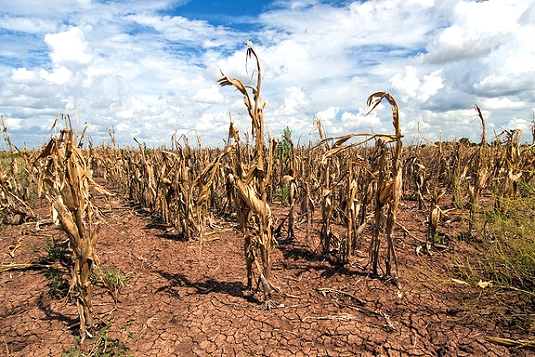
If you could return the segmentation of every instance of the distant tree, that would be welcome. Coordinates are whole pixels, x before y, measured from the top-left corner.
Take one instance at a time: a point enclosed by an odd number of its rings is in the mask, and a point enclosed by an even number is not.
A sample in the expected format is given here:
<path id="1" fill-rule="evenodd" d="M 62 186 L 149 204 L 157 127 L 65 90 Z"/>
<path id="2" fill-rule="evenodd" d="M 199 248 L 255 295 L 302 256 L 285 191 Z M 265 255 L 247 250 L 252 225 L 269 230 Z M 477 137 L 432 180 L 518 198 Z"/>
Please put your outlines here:
<path id="1" fill-rule="evenodd" d="M 459 140 L 459 142 L 460 144 L 468 146 L 471 146 L 471 142 L 469 138 L 464 137 Z"/>

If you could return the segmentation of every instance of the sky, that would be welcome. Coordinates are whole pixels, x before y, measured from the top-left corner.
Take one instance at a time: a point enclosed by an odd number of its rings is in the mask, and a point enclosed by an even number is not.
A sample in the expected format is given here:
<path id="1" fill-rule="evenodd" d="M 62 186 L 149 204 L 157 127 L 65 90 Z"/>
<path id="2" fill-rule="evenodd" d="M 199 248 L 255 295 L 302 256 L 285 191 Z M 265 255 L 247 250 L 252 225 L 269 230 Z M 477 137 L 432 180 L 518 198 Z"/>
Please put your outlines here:
<path id="1" fill-rule="evenodd" d="M 241 94 L 232 88 L 216 86 L 221 73 L 239 79 L 247 85 L 255 85 L 255 67 L 253 61 L 246 62 L 246 41 L 250 40 L 259 56 L 263 74 L 261 95 L 266 102 L 265 113 L 266 134 L 279 139 L 285 127 L 289 127 L 294 141 L 305 145 L 320 139 L 312 117 L 320 119 L 326 135 L 332 137 L 353 133 L 393 133 L 390 107 L 386 102 L 366 117 L 366 100 L 373 92 L 384 91 L 391 93 L 400 106 L 402 134 L 409 143 L 467 138 L 478 143 L 481 136 L 481 123 L 473 106 L 480 106 L 486 121 L 487 137 L 492 138 L 504 130 L 523 129 L 522 141 L 532 143 L 531 129 L 535 116 L 535 0 L 371 0 L 367 1 L 279 0 L 270 1 L 134 0 L 0 0 L 0 115 L 4 118 L 11 140 L 17 145 L 38 148 L 56 134 L 51 128 L 58 114 L 69 115 L 74 122 L 89 123 L 87 133 L 95 144 L 110 142 L 108 131 L 113 131 L 117 143 L 123 147 L 135 145 L 134 138 L 150 147 L 171 146 L 173 137 L 188 139 L 189 143 L 213 147 L 224 147 L 230 116 L 243 136 L 251 131 L 251 124 Z"/>

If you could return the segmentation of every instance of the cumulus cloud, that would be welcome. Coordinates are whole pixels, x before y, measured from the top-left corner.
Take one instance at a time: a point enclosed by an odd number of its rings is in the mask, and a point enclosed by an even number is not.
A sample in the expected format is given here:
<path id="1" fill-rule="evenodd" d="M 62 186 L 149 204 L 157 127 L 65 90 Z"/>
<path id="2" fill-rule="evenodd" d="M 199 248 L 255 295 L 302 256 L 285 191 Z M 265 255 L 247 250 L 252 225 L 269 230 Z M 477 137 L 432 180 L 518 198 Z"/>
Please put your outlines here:
<path id="1" fill-rule="evenodd" d="M 304 109 L 310 108 L 310 103 L 306 95 L 300 87 L 296 86 L 292 86 L 285 89 L 286 93 L 284 100 L 284 104 L 280 106 L 273 111 L 275 116 L 282 117 L 287 116 L 298 115 Z"/>
<path id="2" fill-rule="evenodd" d="M 212 85 L 210 88 L 200 88 L 192 98 L 196 102 L 209 104 L 220 103 L 224 102 L 224 98 L 219 89 L 216 85 Z"/>
<path id="3" fill-rule="evenodd" d="M 40 77 L 36 71 L 32 71 L 25 68 L 17 68 L 12 71 L 11 79 L 13 82 L 20 83 L 32 83 L 38 80 L 39 80 Z"/>
<path id="4" fill-rule="evenodd" d="M 452 11 L 445 11 L 444 14 L 450 24 L 442 29 L 438 29 L 435 36 L 430 42 L 427 48 L 428 53 L 425 59 L 431 62 L 442 63 L 487 55 L 512 39 L 515 33 L 520 27 L 519 21 L 528 7 L 528 2 L 521 0 L 504 1 L 494 0 L 486 1 L 458 1 L 453 3 Z"/>
<path id="5" fill-rule="evenodd" d="M 417 69 L 412 66 L 406 66 L 403 74 L 395 74 L 390 80 L 393 92 L 399 95 L 400 102 L 422 103 L 426 101 L 435 94 L 436 94 L 438 90 L 444 87 L 442 80 L 442 70 L 437 70 L 422 76 L 422 80 L 418 76 Z"/>
<path id="6" fill-rule="evenodd" d="M 77 64 L 86 64 L 91 61 L 92 57 L 88 52 L 88 45 L 83 32 L 79 27 L 73 27 L 66 31 L 58 33 L 45 35 L 44 40 L 50 47 L 51 50 L 50 55 L 52 62 L 57 65 L 74 63 Z"/>
<path id="7" fill-rule="evenodd" d="M 108 127 L 114 128 L 118 142 L 132 143 L 132 137 L 141 138 L 149 145 L 166 145 L 173 134 L 197 133 L 205 145 L 218 145 L 225 136 L 230 111 L 244 133 L 251 125 L 240 93 L 230 88 L 217 88 L 216 83 L 222 72 L 250 86 L 255 84 L 256 66 L 250 57 L 246 63 L 244 40 L 252 39 L 263 69 L 262 95 L 266 102 L 265 117 L 267 130 L 276 136 L 288 125 L 295 137 L 309 137 L 313 127 L 312 114 L 320 118 L 328 136 L 358 131 L 391 132 L 391 113 L 389 105 L 382 105 L 369 115 L 364 117 L 366 97 L 377 91 L 390 91 L 400 104 L 403 134 L 408 138 L 418 137 L 418 125 L 429 140 L 469 137 L 475 141 L 480 136 L 474 102 L 483 109 L 491 129 L 530 123 L 535 95 L 535 5 L 532 0 L 489 1 L 376 0 L 333 3 L 321 0 L 302 0 L 274 1 L 255 17 L 248 18 L 249 30 L 226 25 L 180 16 L 180 3 L 166 0 L 118 2 L 103 2 L 52 0 L 46 2 L 5 0 L 1 10 L 0 41 L 7 45 L 0 48 L 0 111 L 11 128 L 13 139 L 38 145 L 50 135 L 47 130 L 58 113 L 73 114 L 76 104 L 82 120 L 90 122 L 93 136 L 106 140 Z"/>
<path id="8" fill-rule="evenodd" d="M 45 70 L 41 70 L 40 73 L 41 78 L 53 84 L 59 85 L 68 83 L 71 80 L 72 72 L 64 66 L 60 66 L 53 69 L 53 71 L 49 72 Z"/>
<path id="9" fill-rule="evenodd" d="M 358 130 L 366 130 L 373 127 L 377 128 L 380 124 L 381 120 L 375 113 L 371 113 L 367 116 L 360 113 L 356 114 L 347 112 L 343 112 L 341 117 L 341 121 L 346 129 L 350 132 Z"/>
<path id="10" fill-rule="evenodd" d="M 498 97 L 494 98 L 487 98 L 483 99 L 480 105 L 485 108 L 490 110 L 501 109 L 512 109 L 523 108 L 527 105 L 524 102 L 511 100 L 510 98 L 504 97 Z"/>
<path id="11" fill-rule="evenodd" d="M 523 131 L 523 133 L 529 134 L 531 131 L 533 124 L 533 122 L 522 118 L 512 118 L 507 124 L 507 130 L 519 129 Z"/>

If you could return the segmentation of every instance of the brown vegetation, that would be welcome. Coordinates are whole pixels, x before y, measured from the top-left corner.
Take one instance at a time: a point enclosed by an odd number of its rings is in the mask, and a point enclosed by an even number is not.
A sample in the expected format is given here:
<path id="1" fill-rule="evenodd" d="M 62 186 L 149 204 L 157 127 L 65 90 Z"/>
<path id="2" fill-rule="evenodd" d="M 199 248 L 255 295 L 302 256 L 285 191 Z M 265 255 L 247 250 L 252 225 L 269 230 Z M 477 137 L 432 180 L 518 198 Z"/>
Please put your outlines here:
<path id="1" fill-rule="evenodd" d="M 97 255 L 97 243 L 104 213 L 115 211 L 120 196 L 151 215 L 154 223 L 147 223 L 147 228 L 161 227 L 165 238 L 172 237 L 172 249 L 194 249 L 199 271 L 215 264 L 219 270 L 226 255 L 215 256 L 215 244 L 230 257 L 236 244 L 233 232 L 238 225 L 243 239 L 247 284 L 244 288 L 222 280 L 223 271 L 205 272 L 211 280 L 202 282 L 166 270 L 158 263 L 138 255 L 144 274 L 158 273 L 156 280 L 170 286 L 158 287 L 183 298 L 179 289 L 196 290 L 196 294 L 227 293 L 233 300 L 224 304 L 240 304 L 235 297 L 269 309 L 289 307 L 292 298 L 312 305 L 319 294 L 346 312 L 299 316 L 298 331 L 317 326 L 317 320 L 353 321 L 355 310 L 388 332 L 398 329 L 381 309 L 368 307 L 372 299 L 358 296 L 360 290 L 373 295 L 373 288 L 389 294 L 394 288 L 399 296 L 415 294 L 412 290 L 429 288 L 403 273 L 416 274 L 416 264 L 449 295 L 454 296 L 459 284 L 473 287 L 467 295 L 490 287 L 517 301 L 524 312 L 495 303 L 506 321 L 513 315 L 522 319 L 504 336 L 490 336 L 485 342 L 529 347 L 535 291 L 535 251 L 532 236 L 535 148 L 519 146 L 519 131 L 505 132 L 506 140 L 487 144 L 484 134 L 478 147 L 454 142 L 403 146 L 398 104 L 389 92 L 372 93 L 367 102 L 371 112 L 385 98 L 392 107 L 393 134 L 353 133 L 333 138 L 324 137 L 320 121 L 314 118 L 321 138 L 319 143 L 296 146 L 287 134 L 288 151 L 279 153 L 276 138 L 264 138 L 264 101 L 261 96 L 262 73 L 258 56 L 249 42 L 246 58 L 255 60 L 256 83 L 252 88 L 222 74 L 218 84 L 236 88 L 242 95 L 251 120 L 252 145 L 246 132 L 242 136 L 231 118 L 225 149 L 193 148 L 185 137 L 173 138 L 171 148 L 148 149 L 140 142 L 137 148 L 119 148 L 110 132 L 111 143 L 96 147 L 73 127 L 69 117 L 64 118 L 65 128 L 38 152 L 21 151 L 26 185 L 21 183 L 15 150 L 11 149 L 0 174 L 0 212 L 5 224 L 33 223 L 38 227 L 48 218 L 33 213 L 29 181 L 51 203 L 52 219 L 67 234 L 71 268 L 70 297 L 75 297 L 82 340 L 103 326 L 96 321 L 92 290 L 98 280 L 112 295 L 112 304 L 117 304 L 117 287 L 103 270 Z M 365 281 L 368 289 L 324 288 L 312 282 L 300 281 L 312 269 L 323 269 L 333 276 L 348 275 L 347 284 Z M 51 261 L 2 264 L 2 274 L 33 268 L 56 269 Z M 413 332 L 425 325 L 420 318 L 402 315 L 398 331 Z M 192 266 L 193 256 L 187 252 L 167 252 L 168 264 Z M 444 302 L 433 306 L 439 310 L 422 318 L 443 319 L 453 307 Z M 383 297 L 374 302 L 404 315 L 408 310 L 398 310 L 396 299 Z M 473 351 L 500 354 L 507 350 L 495 347 L 481 348 L 482 337 Z M 13 259 L 23 237 L 3 245 Z M 471 324 L 474 332 L 490 334 L 487 320 Z M 417 352 L 423 355 L 443 355 L 428 344 Z M 290 290 L 310 289 L 301 299 Z M 101 180 L 114 195 L 95 184 L 94 178 Z M 145 249 L 130 236 L 131 249 Z M 466 325 L 476 317 L 465 309 Z M 346 337 L 342 346 L 348 351 L 355 353 Z M 400 341 L 392 351 L 405 355 Z M 431 292 L 424 296 L 434 301 L 440 294 Z M 277 284 L 284 275 L 293 283 Z M 261 285 L 262 302 L 254 298 Z M 276 254 L 278 277 L 272 273 Z M 174 253 L 185 261 L 170 261 Z M 119 261 L 124 248 L 116 247 Z M 475 106 L 483 127 L 485 119 Z M 147 319 L 140 331 L 151 327 Z M 5 139 L 12 145 L 4 125 Z M 3 311 L 3 318 L 15 312 Z M 39 236 L 37 227 L 32 236 Z"/>

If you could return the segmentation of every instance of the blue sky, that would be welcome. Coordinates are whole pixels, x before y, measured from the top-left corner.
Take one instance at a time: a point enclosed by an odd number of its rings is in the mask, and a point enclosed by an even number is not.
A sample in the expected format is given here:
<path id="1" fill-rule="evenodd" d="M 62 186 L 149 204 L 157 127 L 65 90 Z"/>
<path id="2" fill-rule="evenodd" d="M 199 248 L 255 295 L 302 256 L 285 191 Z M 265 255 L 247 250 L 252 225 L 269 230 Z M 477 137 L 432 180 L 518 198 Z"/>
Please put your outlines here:
<path id="1" fill-rule="evenodd" d="M 170 145 L 173 134 L 188 136 L 193 143 L 197 134 L 204 145 L 221 146 L 225 137 L 230 113 L 242 133 L 251 130 L 241 95 L 228 87 L 220 88 L 215 84 L 221 72 L 250 84 L 252 68 L 245 68 L 245 41 L 251 39 L 260 58 L 264 74 L 262 95 L 266 102 L 265 117 L 267 133 L 278 138 L 286 125 L 302 143 L 319 139 L 311 115 L 317 116 L 329 136 L 361 132 L 392 133 L 390 110 L 386 105 L 366 117 L 365 98 L 377 91 L 388 91 L 397 99 L 401 110 L 402 131 L 408 141 L 417 142 L 422 136 L 431 141 L 467 138 L 477 142 L 481 134 L 474 103 L 480 106 L 487 121 L 487 138 L 506 129 L 523 129 L 523 141 L 530 141 L 535 104 L 535 0 L 380 0 L 358 1 L 286 0 L 264 1 L 141 0 L 119 1 L 65 0 L 2 0 L 0 11 L 0 110 L 15 144 L 39 147 L 52 135 L 49 130 L 57 115 L 63 113 L 89 123 L 88 133 L 96 144 L 108 140 L 108 128 L 114 128 L 118 144 L 132 146 L 134 137 L 150 146 Z"/>
<path id="2" fill-rule="evenodd" d="M 255 22 L 255 18 L 263 11 L 270 7 L 271 1 L 233 0 L 235 1 L 221 1 L 211 0 L 209 1 L 197 0 L 188 1 L 183 4 L 178 3 L 169 10 L 164 10 L 163 13 L 186 17 L 186 18 L 206 21 L 213 25 L 230 27 L 242 31 L 246 31 L 251 30 Z"/>

